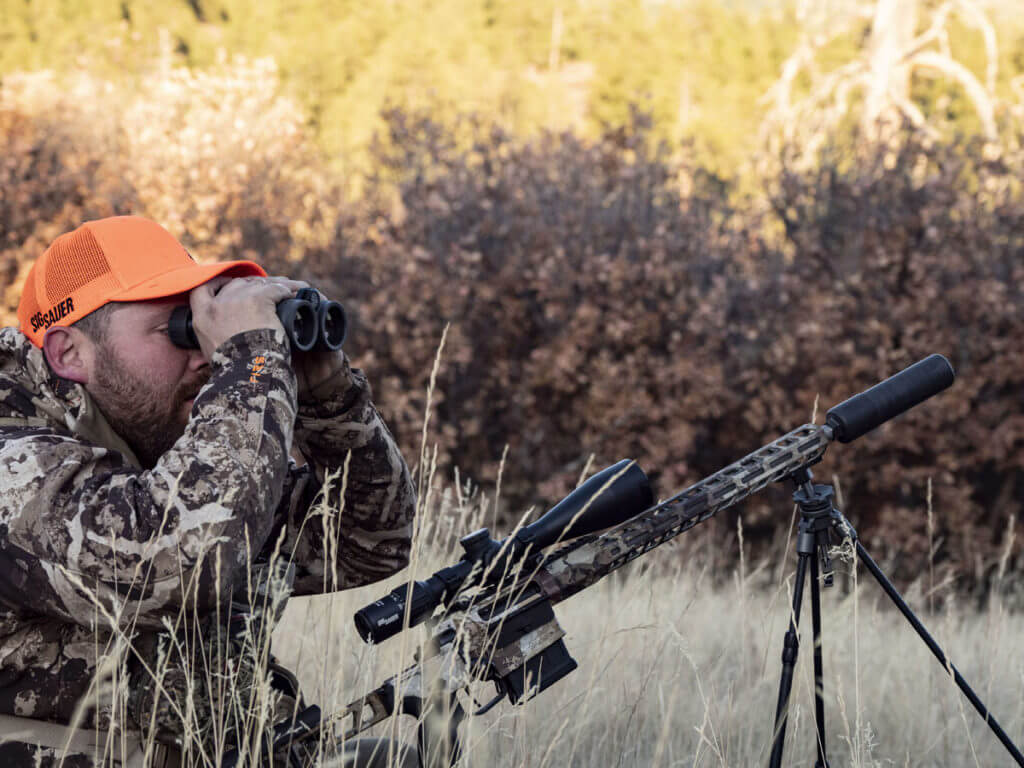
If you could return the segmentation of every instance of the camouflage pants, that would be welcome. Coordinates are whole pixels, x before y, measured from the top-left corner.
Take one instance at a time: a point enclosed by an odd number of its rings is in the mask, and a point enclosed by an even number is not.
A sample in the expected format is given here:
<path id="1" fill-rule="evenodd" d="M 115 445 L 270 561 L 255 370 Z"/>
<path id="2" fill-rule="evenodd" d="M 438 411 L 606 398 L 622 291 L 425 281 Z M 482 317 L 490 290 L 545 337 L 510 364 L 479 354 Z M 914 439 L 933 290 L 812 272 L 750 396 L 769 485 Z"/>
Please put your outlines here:
<path id="1" fill-rule="evenodd" d="M 95 768 L 99 765 L 106 766 L 114 765 L 126 768 L 180 768 L 175 751 L 159 748 L 151 753 L 146 759 L 141 752 L 137 752 L 124 763 L 108 759 L 97 763 L 93 753 L 71 752 L 63 749 L 17 741 L 8 741 L 0 744 L 0 765 L 4 768 Z"/>
<path id="2" fill-rule="evenodd" d="M 64 755 L 62 750 L 20 742 L 6 742 L 0 745 L 0 764 L 6 768 L 56 768 L 61 762 L 62 755 L 63 761 L 62 765 L 68 768 L 92 768 L 93 764 L 92 758 L 84 754 Z"/>

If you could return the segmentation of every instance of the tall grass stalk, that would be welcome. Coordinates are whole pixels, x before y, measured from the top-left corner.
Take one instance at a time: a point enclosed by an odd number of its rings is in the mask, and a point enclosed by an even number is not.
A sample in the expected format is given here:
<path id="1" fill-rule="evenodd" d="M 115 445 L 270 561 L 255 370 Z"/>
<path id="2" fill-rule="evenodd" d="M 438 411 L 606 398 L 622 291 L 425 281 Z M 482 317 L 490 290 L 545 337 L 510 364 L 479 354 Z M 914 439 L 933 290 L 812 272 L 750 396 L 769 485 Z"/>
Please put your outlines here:
<path id="1" fill-rule="evenodd" d="M 745 766 L 763 764 L 770 747 L 782 639 L 789 610 L 758 568 L 744 579 L 745 601 L 736 600 L 736 586 L 707 578 L 700 562 L 700 542 L 678 542 L 646 557 L 646 568 L 637 562 L 556 608 L 569 647 L 581 669 L 521 708 L 504 703 L 467 724 L 466 766 L 629 765 Z M 867 766 L 886 765 L 933 766 L 1006 764 L 1005 752 L 972 710 L 961 706 L 961 695 L 874 583 L 862 585 L 851 553 L 836 565 L 848 570 L 852 591 L 824 590 L 822 597 L 827 742 L 834 765 Z M 1024 673 L 1019 647 L 1024 618 L 1005 612 L 999 626 L 988 625 L 985 614 L 964 606 L 934 627 L 949 654 L 969 681 L 985 681 L 992 667 L 999 668 L 985 700 L 1012 737 L 1024 730 L 1024 711 L 1017 687 Z M 390 582 L 313 600 L 334 600 L 337 625 L 303 642 L 347 648 L 345 679 L 364 678 L 368 689 L 394 672 L 403 655 L 395 640 L 377 647 L 361 646 L 348 619 L 354 611 L 404 580 L 397 576 Z M 810 644 L 800 654 L 784 765 L 812 766 L 815 753 Z M 305 633 L 300 600 L 295 600 L 275 634 L 275 649 L 283 658 Z M 451 540 L 448 547 L 422 547 L 419 577 L 458 556 Z M 462 515 L 465 523 L 454 530 L 469 530 L 482 514 L 470 497 L 465 505 L 425 511 L 427 516 Z M 303 680 L 318 675 L 315 652 L 298 671 Z M 493 692 L 481 685 L 476 699 L 485 701 Z M 441 522 L 432 518 L 420 527 L 425 531 Z"/>

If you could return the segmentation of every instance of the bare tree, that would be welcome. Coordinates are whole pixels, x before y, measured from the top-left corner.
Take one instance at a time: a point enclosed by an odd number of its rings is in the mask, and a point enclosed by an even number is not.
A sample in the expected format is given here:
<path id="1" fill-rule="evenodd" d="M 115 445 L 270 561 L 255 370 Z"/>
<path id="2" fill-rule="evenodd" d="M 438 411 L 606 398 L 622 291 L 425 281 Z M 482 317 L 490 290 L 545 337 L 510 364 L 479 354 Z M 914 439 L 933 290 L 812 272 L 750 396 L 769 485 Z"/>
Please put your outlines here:
<path id="1" fill-rule="evenodd" d="M 877 0 L 863 73 L 865 96 L 862 123 L 866 132 L 870 135 L 894 122 L 895 113 L 908 111 L 909 97 L 911 66 L 905 55 L 913 41 L 917 18 L 917 0 Z"/>
<path id="2" fill-rule="evenodd" d="M 785 63 L 779 78 L 766 96 L 772 106 L 766 126 L 770 139 L 786 141 L 796 138 L 799 132 L 813 150 L 825 131 L 859 107 L 858 123 L 864 136 L 873 140 L 888 140 L 892 129 L 904 118 L 932 135 L 936 128 L 910 96 L 913 77 L 940 76 L 960 86 L 972 104 L 987 138 L 995 139 L 997 131 L 995 115 L 998 56 L 995 28 L 974 0 L 947 0 L 928 15 L 921 0 L 877 0 L 867 3 L 815 3 L 805 0 L 799 12 L 805 32 L 798 46 Z M 981 31 L 985 44 L 987 61 L 984 82 L 951 55 L 948 32 L 952 14 Z M 870 19 L 870 30 L 860 54 L 845 64 L 825 73 L 818 70 L 818 53 L 833 40 L 850 33 L 855 24 L 864 24 Z M 802 73 L 812 82 L 808 94 L 794 99 L 794 84 Z M 928 19 L 928 25 L 921 34 L 916 34 L 921 19 Z"/>

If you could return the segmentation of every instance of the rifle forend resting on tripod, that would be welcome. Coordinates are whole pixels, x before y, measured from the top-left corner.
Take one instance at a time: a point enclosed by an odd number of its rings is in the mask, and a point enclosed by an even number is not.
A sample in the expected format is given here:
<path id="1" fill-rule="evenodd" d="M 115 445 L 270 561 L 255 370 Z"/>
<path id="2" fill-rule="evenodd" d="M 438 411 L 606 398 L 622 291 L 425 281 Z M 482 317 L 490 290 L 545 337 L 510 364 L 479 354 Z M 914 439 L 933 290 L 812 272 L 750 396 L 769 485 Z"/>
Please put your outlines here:
<path id="1" fill-rule="evenodd" d="M 462 539 L 466 554 L 459 563 L 441 570 L 428 579 L 403 586 L 356 613 L 357 630 L 366 642 L 381 642 L 408 627 L 429 620 L 432 624 L 431 640 L 422 649 L 417 662 L 323 723 L 342 720 L 346 739 L 397 713 L 417 716 L 423 766 L 453 765 L 459 754 L 457 726 L 464 715 L 457 694 L 475 682 L 490 681 L 497 686 L 497 696 L 478 711 L 482 713 L 506 697 L 516 704 L 549 687 L 577 667 L 563 643 L 564 633 L 551 608 L 638 557 L 769 485 L 788 478 L 808 477 L 807 468 L 820 461 L 832 439 L 849 442 L 952 384 L 952 367 L 941 355 L 933 355 L 828 411 L 827 424 L 805 424 L 649 509 L 653 496 L 642 470 L 625 460 L 598 473 L 540 519 L 499 544 L 484 529 Z M 437 718 L 423 716 L 428 711 L 442 714 L 443 728 Z"/>

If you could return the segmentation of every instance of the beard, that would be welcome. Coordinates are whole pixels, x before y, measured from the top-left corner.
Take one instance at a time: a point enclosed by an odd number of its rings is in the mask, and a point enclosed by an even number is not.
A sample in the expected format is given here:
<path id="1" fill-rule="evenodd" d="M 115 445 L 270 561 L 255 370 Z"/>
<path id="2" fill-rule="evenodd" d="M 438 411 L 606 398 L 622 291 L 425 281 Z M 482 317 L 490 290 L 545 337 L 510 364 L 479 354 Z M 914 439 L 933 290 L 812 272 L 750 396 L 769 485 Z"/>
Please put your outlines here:
<path id="1" fill-rule="evenodd" d="M 138 375 L 120 360 L 112 349 L 105 345 L 97 356 L 95 369 L 89 389 L 90 394 L 114 431 L 126 442 L 146 469 L 151 469 L 184 433 L 189 417 L 188 401 L 194 398 L 209 379 L 209 373 L 188 381 L 161 383 L 146 379 Z"/>

